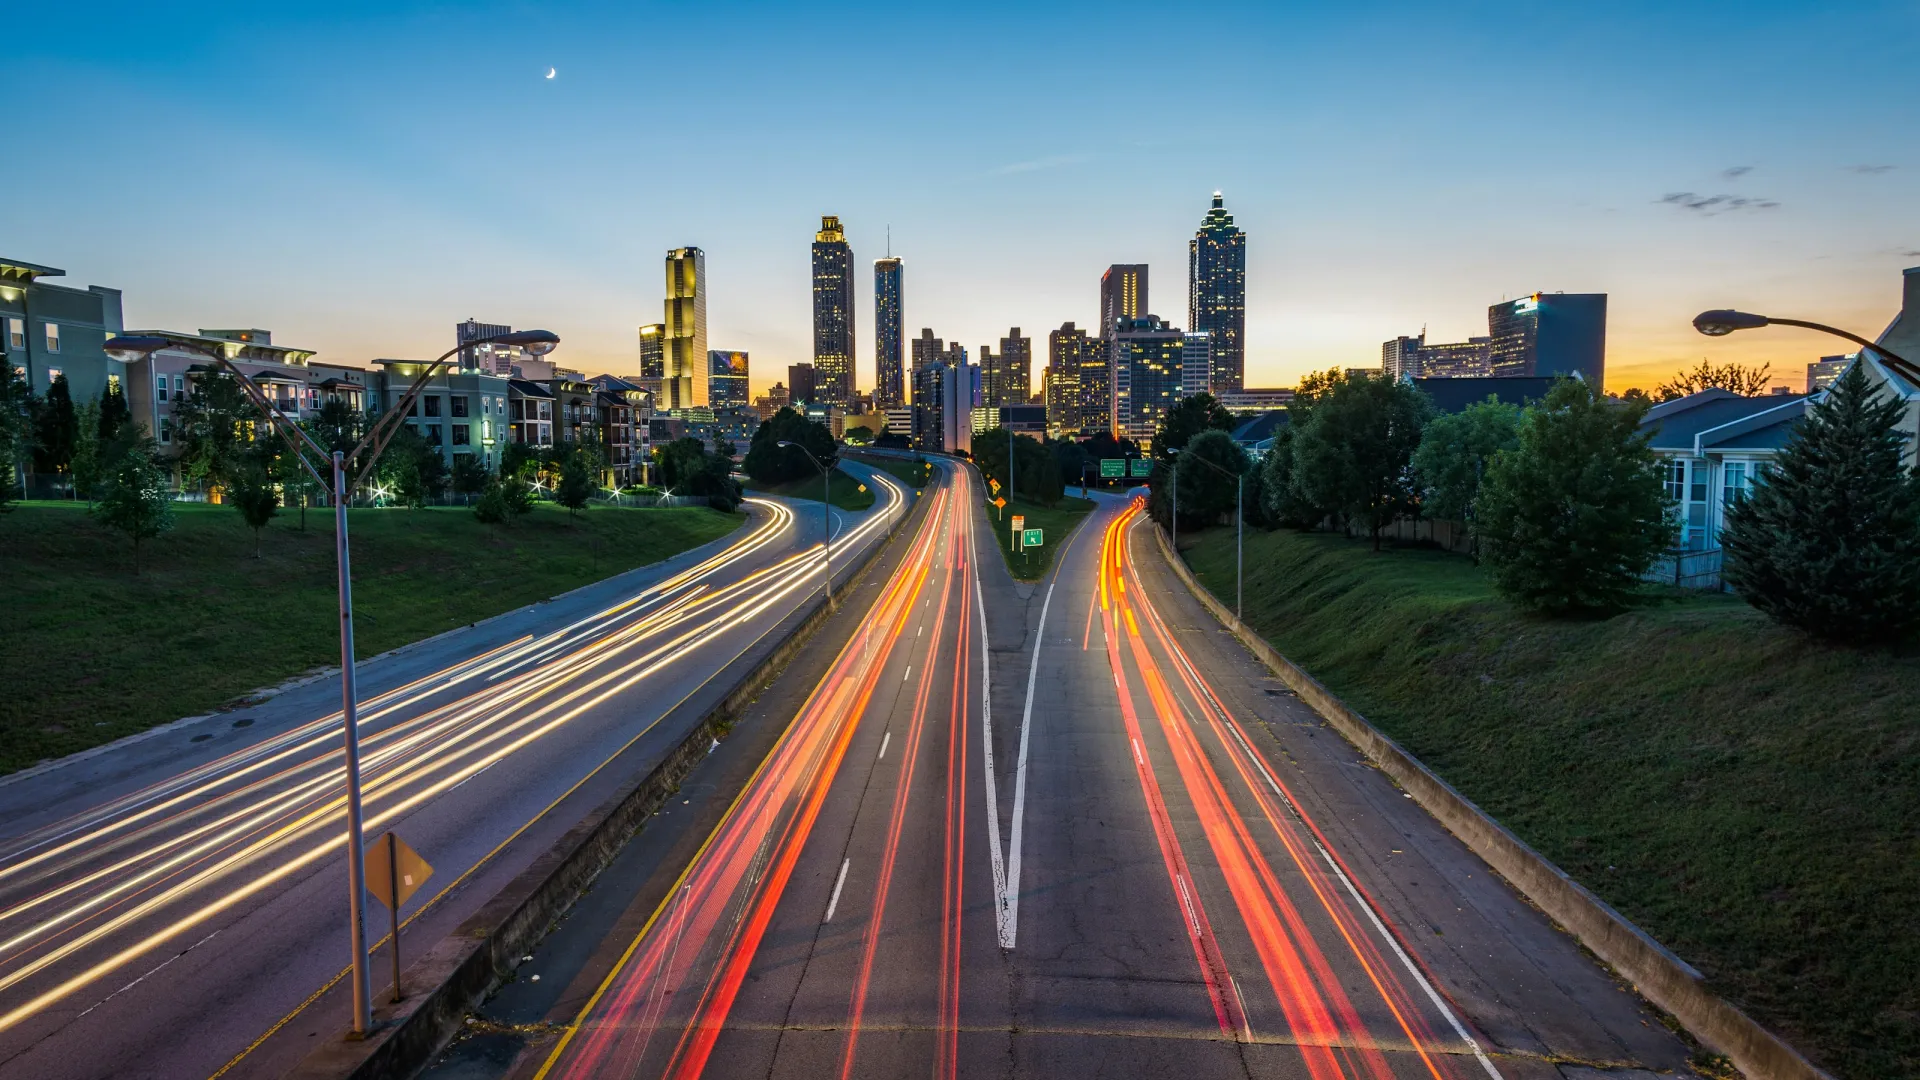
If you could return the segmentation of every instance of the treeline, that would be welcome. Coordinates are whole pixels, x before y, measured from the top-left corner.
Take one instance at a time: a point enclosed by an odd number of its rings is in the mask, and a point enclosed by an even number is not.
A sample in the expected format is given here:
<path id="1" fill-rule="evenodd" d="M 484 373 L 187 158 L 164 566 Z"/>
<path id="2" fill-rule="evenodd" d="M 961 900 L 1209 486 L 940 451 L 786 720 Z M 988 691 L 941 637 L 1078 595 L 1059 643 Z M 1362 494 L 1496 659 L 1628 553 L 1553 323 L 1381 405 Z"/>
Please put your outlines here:
<path id="1" fill-rule="evenodd" d="M 1235 421 L 1208 395 L 1191 396 L 1170 412 L 1155 440 L 1150 512 L 1164 527 L 1177 503 L 1182 527 L 1211 525 L 1240 507 L 1247 523 L 1265 528 L 1336 529 L 1368 535 L 1378 550 L 1382 530 L 1401 517 L 1421 516 L 1463 524 L 1500 594 L 1522 607 L 1551 614 L 1586 615 L 1617 612 L 1643 595 L 1646 572 L 1676 543 L 1679 525 L 1666 489 L 1665 466 L 1639 425 L 1651 403 L 1643 394 L 1611 401 L 1580 380 L 1562 380 L 1541 401 L 1522 407 L 1490 400 L 1444 415 L 1411 383 L 1334 370 L 1305 378 L 1267 453 L 1256 463 L 1227 433 Z M 1920 471 L 1903 467 L 1902 403 L 1877 392 L 1856 363 L 1824 399 L 1812 403 L 1784 448 L 1728 510 L 1722 534 L 1725 580 L 1754 606 L 1785 623 L 1839 641 L 1893 641 L 1920 629 Z"/>

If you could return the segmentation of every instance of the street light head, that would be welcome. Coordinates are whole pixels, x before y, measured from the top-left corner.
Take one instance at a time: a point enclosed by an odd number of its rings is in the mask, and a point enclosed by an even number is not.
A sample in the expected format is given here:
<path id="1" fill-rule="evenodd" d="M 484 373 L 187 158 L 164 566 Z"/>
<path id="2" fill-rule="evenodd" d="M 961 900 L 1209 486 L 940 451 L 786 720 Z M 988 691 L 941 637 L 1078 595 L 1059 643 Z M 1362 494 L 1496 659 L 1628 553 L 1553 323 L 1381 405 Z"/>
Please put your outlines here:
<path id="1" fill-rule="evenodd" d="M 1737 330 L 1760 328 L 1769 324 L 1770 320 L 1764 316 L 1727 309 L 1717 309 L 1701 313 L 1692 321 L 1696 330 L 1707 336 L 1725 336 Z"/>
<path id="2" fill-rule="evenodd" d="M 162 337 L 149 335 L 121 335 L 108 339 L 103 346 L 103 350 L 113 359 L 126 363 L 133 363 L 169 345 L 168 339 Z"/>
<path id="3" fill-rule="evenodd" d="M 519 347 L 531 356 L 542 356 L 554 350 L 560 342 L 559 336 L 549 331 L 536 329 L 512 332 L 493 339 L 494 343 Z"/>
<path id="4" fill-rule="evenodd" d="M 795 444 L 787 440 L 779 440 L 776 444 L 778 447 L 785 448 L 791 447 Z"/>

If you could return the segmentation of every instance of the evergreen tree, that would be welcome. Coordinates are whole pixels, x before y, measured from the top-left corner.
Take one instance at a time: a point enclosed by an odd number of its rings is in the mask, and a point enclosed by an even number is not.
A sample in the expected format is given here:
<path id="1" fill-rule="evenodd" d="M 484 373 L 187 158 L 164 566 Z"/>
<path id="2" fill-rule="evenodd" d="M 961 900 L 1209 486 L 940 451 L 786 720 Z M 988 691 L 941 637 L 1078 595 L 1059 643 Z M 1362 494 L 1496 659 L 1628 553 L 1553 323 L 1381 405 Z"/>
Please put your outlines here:
<path id="1" fill-rule="evenodd" d="M 1672 545 L 1674 532 L 1658 461 L 1639 425 L 1645 405 L 1610 405 L 1587 383 L 1571 379 L 1558 382 L 1540 405 L 1524 410 L 1517 447 L 1496 454 L 1485 474 L 1475 509 L 1482 552 L 1498 590 L 1518 605 L 1557 614 L 1602 613 L 1622 609 L 1639 588 L 1642 574 Z"/>
<path id="2" fill-rule="evenodd" d="M 66 377 L 62 374 L 54 378 L 36 415 L 34 461 L 37 472 L 55 474 L 69 470 L 78 431 L 78 420 Z"/>
<path id="3" fill-rule="evenodd" d="M 19 468 L 27 456 L 32 442 L 31 433 L 32 397 L 27 382 L 8 360 L 0 360 L 0 513 L 9 510 L 12 502 L 22 495 Z"/>
<path id="4" fill-rule="evenodd" d="M 75 496 L 87 498 L 91 502 L 103 465 L 99 418 L 100 406 L 93 401 L 81 403 L 76 412 L 75 438 L 70 466 Z"/>
<path id="5" fill-rule="evenodd" d="M 554 500 L 567 509 L 571 518 L 586 507 L 589 499 L 598 492 L 599 463 L 596 454 L 586 447 L 573 447 L 561 463 L 559 479 L 554 490 Z"/>
<path id="6" fill-rule="evenodd" d="M 488 471 L 478 455 L 456 455 L 450 475 L 450 486 L 455 493 L 469 498 L 484 492 L 489 480 Z"/>
<path id="7" fill-rule="evenodd" d="M 1187 445 L 1188 441 L 1207 430 L 1231 431 L 1235 425 L 1235 418 L 1210 394 L 1205 392 L 1184 397 L 1165 414 L 1153 440 L 1152 447 L 1155 457 L 1164 461 L 1170 460 Z"/>
<path id="8" fill-rule="evenodd" d="M 517 485 L 524 487 L 524 482 L 516 480 L 498 479 L 491 483 L 473 508 L 475 518 L 485 524 L 498 526 L 506 523 L 515 515 L 506 488 Z"/>
<path id="9" fill-rule="evenodd" d="M 135 574 L 140 573 L 139 550 L 142 541 L 156 537 L 172 528 L 174 521 L 171 501 L 167 489 L 166 474 L 157 461 L 157 450 L 149 438 L 132 442 L 106 473 L 94 511 L 103 523 L 129 536 L 133 543 Z"/>
<path id="10" fill-rule="evenodd" d="M 282 500 L 270 474 L 268 454 L 252 454 L 235 469 L 226 489 L 226 500 L 239 511 L 248 527 L 253 530 L 255 542 L 254 557 L 259 559 L 261 532 L 279 511 Z"/>
<path id="11" fill-rule="evenodd" d="M 124 389 L 117 380 L 112 382 L 103 390 L 98 406 L 96 429 L 99 444 L 103 447 L 113 444 L 123 429 L 133 421 Z"/>
<path id="12" fill-rule="evenodd" d="M 1898 430 L 1904 404 L 1868 383 L 1863 364 L 1854 363 L 1826 396 L 1813 404 L 1771 466 L 1755 479 L 1752 494 L 1729 507 L 1721 536 L 1725 579 L 1752 605 L 1778 621 L 1826 639 L 1864 643 L 1897 640 L 1920 630 L 1920 474 L 1901 467 L 1904 437 Z"/>

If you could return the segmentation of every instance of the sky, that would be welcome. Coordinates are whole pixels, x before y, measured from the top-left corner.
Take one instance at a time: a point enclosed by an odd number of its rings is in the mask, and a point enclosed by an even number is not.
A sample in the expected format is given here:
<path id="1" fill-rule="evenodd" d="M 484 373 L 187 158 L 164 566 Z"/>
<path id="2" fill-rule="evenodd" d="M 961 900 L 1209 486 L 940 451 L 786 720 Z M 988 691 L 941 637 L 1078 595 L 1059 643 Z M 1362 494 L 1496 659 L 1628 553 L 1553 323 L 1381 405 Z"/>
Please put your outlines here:
<path id="1" fill-rule="evenodd" d="M 1536 291 L 1610 293 L 1608 388 L 1651 385 L 1702 358 L 1760 364 L 1797 389 L 1806 363 L 1845 344 L 1787 328 L 1706 340 L 1689 327 L 1695 312 L 1725 305 L 1878 333 L 1897 310 L 1902 268 L 1920 264 L 1920 2 L 1517 5 L 890 3 L 123 3 L 107 0 L 10 10 L 0 45 L 10 96 L 0 131 L 10 179 L 0 206 L 0 255 L 67 269 L 66 284 L 121 287 L 129 328 L 259 327 L 334 362 L 437 355 L 466 317 L 559 332 L 563 365 L 590 373 L 637 371 L 636 326 L 661 320 L 664 251 L 693 244 L 707 253 L 711 347 L 748 350 L 756 393 L 811 356 L 810 244 L 822 213 L 842 218 L 860 270 L 859 385 L 873 385 L 872 258 L 904 258 L 906 324 L 977 349 L 1017 327 L 1035 339 L 1035 382 L 1050 327 L 1094 324 L 1100 271 L 1113 262 L 1148 262 L 1153 313 L 1184 326 L 1187 244 L 1217 188 L 1248 237 L 1247 385 L 1289 385 L 1308 370 L 1378 364 L 1381 341 L 1425 328 L 1432 342 L 1483 334 L 1488 304 Z"/>

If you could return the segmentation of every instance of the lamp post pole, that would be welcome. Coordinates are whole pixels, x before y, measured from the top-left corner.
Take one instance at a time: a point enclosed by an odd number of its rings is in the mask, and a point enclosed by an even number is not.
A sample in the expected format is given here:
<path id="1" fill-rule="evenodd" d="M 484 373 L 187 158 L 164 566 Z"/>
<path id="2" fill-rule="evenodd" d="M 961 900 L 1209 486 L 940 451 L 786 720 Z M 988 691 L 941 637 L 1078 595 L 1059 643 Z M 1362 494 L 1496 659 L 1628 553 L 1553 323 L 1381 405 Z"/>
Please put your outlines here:
<path id="1" fill-rule="evenodd" d="M 1894 368 L 1908 378 L 1920 383 L 1920 366 L 1882 346 L 1850 332 L 1821 323 L 1795 319 L 1771 317 L 1727 309 L 1717 309 L 1701 313 L 1693 321 L 1694 327 L 1703 335 L 1716 337 L 1725 336 L 1737 330 L 1760 328 L 1769 325 L 1782 325 L 1814 330 L 1845 339 L 1867 349 L 1878 353 Z"/>
<path id="2" fill-rule="evenodd" d="M 544 330 L 510 332 L 455 347 L 421 370 L 394 409 L 382 415 L 350 451 L 329 450 L 291 420 L 229 358 L 222 347 L 152 335 L 124 335 L 109 339 L 104 350 L 125 363 L 173 346 L 207 356 L 233 376 L 257 408 L 282 435 L 302 467 L 323 488 L 331 491 L 335 511 L 338 613 L 340 621 L 342 708 L 349 887 L 349 934 L 352 957 L 352 1038 L 364 1037 L 371 1025 L 370 976 L 364 926 L 364 841 L 358 741 L 357 692 L 354 647 L 349 535 L 346 512 L 352 487 L 367 474 L 429 380 L 452 355 L 475 345 L 497 343 L 522 346 L 541 356 L 558 344 L 558 337 Z M 319 460 L 331 462 L 330 483 L 307 457 L 309 451 Z M 357 474 L 349 477 L 346 465 L 370 448 Z"/>
<path id="3" fill-rule="evenodd" d="M 821 472 L 823 480 L 823 546 L 825 553 L 824 595 L 827 606 L 832 607 L 831 578 L 831 535 L 830 472 L 805 447 L 787 440 L 781 440 L 776 443 L 781 447 L 790 447 L 800 449 Z"/>
<path id="4" fill-rule="evenodd" d="M 1244 573 L 1243 550 L 1244 528 L 1244 471 L 1232 472 L 1204 458 L 1195 456 L 1192 459 L 1225 475 L 1233 476 L 1236 480 L 1236 620 L 1241 622 L 1243 611 L 1243 591 Z M 1175 468 L 1172 485 L 1175 501 L 1175 524 L 1177 529 L 1177 467 Z M 1177 530 L 1175 550 L 1177 554 Z"/>

